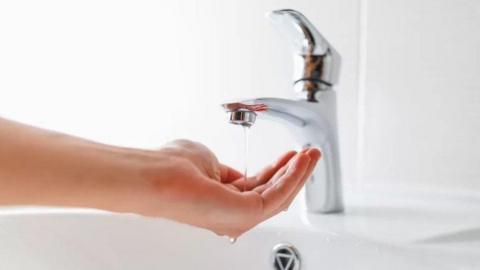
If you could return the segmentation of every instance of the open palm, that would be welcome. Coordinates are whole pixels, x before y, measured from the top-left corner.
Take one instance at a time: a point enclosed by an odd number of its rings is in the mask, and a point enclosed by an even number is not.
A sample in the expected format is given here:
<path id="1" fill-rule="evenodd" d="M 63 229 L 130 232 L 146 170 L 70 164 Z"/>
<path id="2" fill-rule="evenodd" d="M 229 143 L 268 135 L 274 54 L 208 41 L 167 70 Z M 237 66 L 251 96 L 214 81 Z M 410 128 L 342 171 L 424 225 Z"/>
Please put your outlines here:
<path id="1" fill-rule="evenodd" d="M 190 141 L 180 140 L 168 144 L 158 152 L 168 155 L 174 165 L 166 169 L 162 168 L 156 177 L 159 187 L 169 186 L 167 189 L 160 189 L 158 209 L 162 216 L 193 225 L 209 229 L 218 234 L 236 237 L 288 207 L 311 174 L 320 156 L 319 150 L 313 148 L 304 150 L 298 153 L 293 151 L 284 154 L 276 163 L 266 167 L 254 176 L 250 177 L 245 181 L 244 175 L 228 166 L 221 164 L 207 147 Z"/>

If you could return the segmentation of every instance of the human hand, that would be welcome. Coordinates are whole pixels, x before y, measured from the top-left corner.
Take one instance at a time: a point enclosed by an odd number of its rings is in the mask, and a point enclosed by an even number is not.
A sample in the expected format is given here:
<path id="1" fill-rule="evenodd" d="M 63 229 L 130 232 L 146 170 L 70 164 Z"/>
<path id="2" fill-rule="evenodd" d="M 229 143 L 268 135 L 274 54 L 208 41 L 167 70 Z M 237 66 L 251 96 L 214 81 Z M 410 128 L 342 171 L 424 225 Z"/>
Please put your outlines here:
<path id="1" fill-rule="evenodd" d="M 198 143 L 185 140 L 178 140 L 168 144 L 157 152 L 158 162 L 146 169 L 144 174 L 150 187 L 149 196 L 142 196 L 143 203 L 135 210 L 142 214 L 152 216 L 159 216 L 200 227 L 208 229 L 220 235 L 227 235 L 231 237 L 237 237 L 261 222 L 288 208 L 291 203 L 312 172 L 321 155 L 319 150 L 313 148 L 304 150 L 298 153 L 294 151 L 287 152 L 275 163 L 267 167 L 245 181 L 243 175 L 237 171 L 220 163 L 212 152 L 206 147 Z"/>
<path id="2" fill-rule="evenodd" d="M 175 141 L 156 151 L 120 147 L 101 144 L 70 136 L 0 119 L 0 205 L 34 205 L 95 208 L 116 212 L 127 212 L 150 216 L 163 217 L 211 230 L 218 234 L 237 237 L 254 226 L 288 207 L 311 173 L 321 154 L 317 149 L 306 149 L 299 153 L 292 151 L 285 154 L 274 164 L 267 167 L 255 175 L 247 179 L 245 188 L 242 174 L 227 166 L 220 163 L 209 149 L 200 144 L 184 140 Z"/>

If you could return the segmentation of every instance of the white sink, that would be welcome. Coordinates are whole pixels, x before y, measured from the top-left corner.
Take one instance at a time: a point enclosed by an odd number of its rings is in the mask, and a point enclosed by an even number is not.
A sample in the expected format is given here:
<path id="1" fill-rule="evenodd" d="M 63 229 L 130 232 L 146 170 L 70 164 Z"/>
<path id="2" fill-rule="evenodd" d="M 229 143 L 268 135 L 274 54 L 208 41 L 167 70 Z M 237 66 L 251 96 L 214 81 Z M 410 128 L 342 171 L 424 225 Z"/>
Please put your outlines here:
<path id="1" fill-rule="evenodd" d="M 307 215 L 303 209 L 302 198 L 287 212 L 263 224 L 243 236 L 233 245 L 227 239 L 206 231 L 160 219 L 146 218 L 133 215 L 116 215 L 100 211 L 84 210 L 9 208 L 0 209 L 0 269 L 200 269 L 272 269 L 271 248 L 280 243 L 289 243 L 296 247 L 301 258 L 301 269 L 480 269 L 480 200 L 476 198 L 461 199 L 442 196 L 411 195 L 386 193 L 361 197 L 353 194 L 362 193 L 346 193 L 346 213 L 339 215 Z"/>

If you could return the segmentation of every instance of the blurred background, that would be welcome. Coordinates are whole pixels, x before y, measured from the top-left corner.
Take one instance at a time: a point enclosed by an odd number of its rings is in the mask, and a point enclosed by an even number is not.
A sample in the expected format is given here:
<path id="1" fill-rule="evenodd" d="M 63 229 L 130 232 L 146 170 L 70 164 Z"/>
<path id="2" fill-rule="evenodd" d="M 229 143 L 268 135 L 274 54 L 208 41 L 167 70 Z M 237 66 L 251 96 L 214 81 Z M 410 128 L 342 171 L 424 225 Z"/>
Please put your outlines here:
<path id="1" fill-rule="evenodd" d="M 155 148 L 174 138 L 187 138 L 203 142 L 217 154 L 220 160 L 239 169 L 243 166 L 243 134 L 240 128 L 228 124 L 219 103 L 237 98 L 268 97 L 296 98 L 292 86 L 292 52 L 289 44 L 270 24 L 264 15 L 268 11 L 281 8 L 297 9 L 306 15 L 339 52 L 343 58 L 340 82 L 336 87 L 339 104 L 339 127 L 344 185 L 348 188 L 366 189 L 372 187 L 415 190 L 473 192 L 480 191 L 480 83 L 480 37 L 478 33 L 480 22 L 480 2 L 473 0 L 393 0 L 389 1 L 373 0 L 316 0 L 215 1 L 210 0 L 149 1 L 4 1 L 0 2 L 0 116 L 109 144 L 133 147 Z M 287 130 L 277 124 L 259 120 L 250 133 L 250 171 L 259 169 L 288 149 L 298 148 Z"/>

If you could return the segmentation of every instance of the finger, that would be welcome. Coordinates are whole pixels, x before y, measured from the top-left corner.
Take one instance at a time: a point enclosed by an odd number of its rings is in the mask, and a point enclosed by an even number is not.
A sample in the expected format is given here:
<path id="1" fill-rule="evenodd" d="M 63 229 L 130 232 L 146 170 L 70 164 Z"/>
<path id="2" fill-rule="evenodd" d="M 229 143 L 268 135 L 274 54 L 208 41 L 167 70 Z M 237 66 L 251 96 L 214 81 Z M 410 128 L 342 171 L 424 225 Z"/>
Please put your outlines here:
<path id="1" fill-rule="evenodd" d="M 262 169 L 257 175 L 258 182 L 257 185 L 263 184 L 270 180 L 276 172 L 288 163 L 297 153 L 296 151 L 289 151 L 281 156 L 275 163 Z"/>
<path id="2" fill-rule="evenodd" d="M 257 178 L 255 177 L 249 177 L 245 180 L 245 176 L 236 170 L 225 165 L 221 165 L 220 170 L 221 178 L 221 183 L 227 184 L 231 187 L 233 187 L 238 191 L 246 191 L 250 190 L 254 187 L 255 187 L 257 182 Z"/>
<path id="3" fill-rule="evenodd" d="M 252 190 L 260 194 L 261 193 L 267 188 L 277 181 L 281 176 L 285 173 L 288 166 L 286 164 L 285 166 L 279 169 L 270 180 L 263 184 L 259 184 L 258 178 L 256 176 L 247 178 L 246 181 L 244 177 L 237 180 L 232 183 L 232 185 L 236 186 L 239 190 L 246 191 L 252 191 Z"/>
<path id="4" fill-rule="evenodd" d="M 303 178 L 310 162 L 310 158 L 307 154 L 303 153 L 299 153 L 289 165 L 287 170 L 285 174 L 273 185 L 266 189 L 261 195 L 264 201 L 264 216 L 268 218 L 269 217 L 277 213 L 280 206 L 287 200 L 299 183 Z"/>
<path id="5" fill-rule="evenodd" d="M 303 178 L 298 184 L 294 191 L 290 196 L 280 208 L 279 211 L 286 210 L 295 198 L 306 182 L 310 177 L 318 161 L 321 157 L 321 153 L 318 149 L 314 148 L 311 148 L 304 152 L 308 154 L 311 160 L 310 162 Z"/>
<path id="6" fill-rule="evenodd" d="M 281 156 L 275 163 L 271 165 L 266 167 L 262 170 L 255 176 L 247 178 L 246 184 L 244 178 L 239 178 L 236 182 L 232 183 L 238 187 L 244 187 L 245 184 L 245 190 L 251 190 L 269 181 L 277 171 L 287 164 L 296 153 L 295 151 L 289 151 Z"/>
<path id="7" fill-rule="evenodd" d="M 254 191 L 261 194 L 262 193 L 268 188 L 277 182 L 279 178 L 283 176 L 287 170 L 289 166 L 289 165 L 293 160 L 294 159 L 290 159 L 287 164 L 286 164 L 281 168 L 267 181 L 263 184 L 259 185 L 258 186 L 254 188 Z M 303 150 L 299 153 L 303 153 L 307 151 L 306 150 Z"/>
<path id="8" fill-rule="evenodd" d="M 240 189 L 234 185 L 230 183 L 224 185 L 226 186 L 226 187 L 236 192 L 238 192 L 242 190 Z"/>
<path id="9" fill-rule="evenodd" d="M 235 181 L 244 177 L 243 174 L 232 168 L 228 166 L 221 164 L 220 165 L 220 178 L 222 183 L 231 183 Z"/>
<path id="10" fill-rule="evenodd" d="M 285 165 L 277 171 L 271 179 L 267 182 L 261 185 L 255 187 L 253 190 L 254 191 L 260 194 L 262 193 L 268 188 L 273 185 L 284 175 L 288 168 L 288 165 Z"/>
<path id="11" fill-rule="evenodd" d="M 244 191 L 249 191 L 258 185 L 257 184 L 258 180 L 257 180 L 256 176 L 246 178 L 246 180 L 244 176 L 240 178 L 231 183 L 233 185 L 238 189 Z"/>

